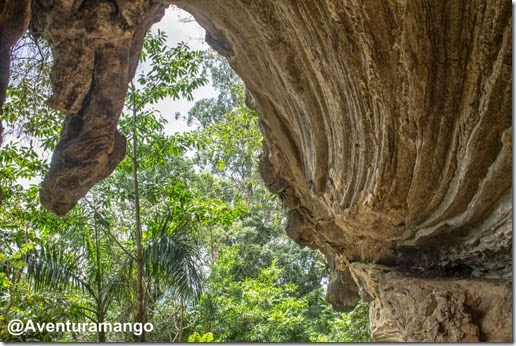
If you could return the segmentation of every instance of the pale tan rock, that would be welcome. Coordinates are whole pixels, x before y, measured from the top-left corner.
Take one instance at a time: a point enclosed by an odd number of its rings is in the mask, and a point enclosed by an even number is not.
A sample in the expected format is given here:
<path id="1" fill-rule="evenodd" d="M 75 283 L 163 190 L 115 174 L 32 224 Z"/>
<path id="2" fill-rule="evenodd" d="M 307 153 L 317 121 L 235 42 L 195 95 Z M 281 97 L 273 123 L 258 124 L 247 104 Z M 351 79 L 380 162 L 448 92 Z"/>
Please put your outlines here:
<path id="1" fill-rule="evenodd" d="M 375 265 L 359 264 L 351 264 L 351 272 L 360 285 L 367 288 L 367 300 L 371 300 L 370 315 L 372 336 L 375 341 L 394 342 L 470 342 L 485 341 L 496 342 L 512 340 L 512 288 L 510 283 L 504 283 L 482 280 L 423 279 L 404 276 L 394 270 Z"/>

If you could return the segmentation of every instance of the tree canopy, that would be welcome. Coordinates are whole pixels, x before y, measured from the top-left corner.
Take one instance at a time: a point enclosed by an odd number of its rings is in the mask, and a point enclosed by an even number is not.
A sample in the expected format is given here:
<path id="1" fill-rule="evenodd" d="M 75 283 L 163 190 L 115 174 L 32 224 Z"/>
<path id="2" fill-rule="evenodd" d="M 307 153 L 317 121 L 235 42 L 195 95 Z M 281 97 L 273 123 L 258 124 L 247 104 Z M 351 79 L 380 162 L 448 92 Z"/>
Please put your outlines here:
<path id="1" fill-rule="evenodd" d="M 138 336 L 111 332 L 85 333 L 35 332 L 12 335 L 0 328 L 0 341 L 141 341 L 238 342 L 369 341 L 367 304 L 361 302 L 351 314 L 334 312 L 323 299 L 326 277 L 324 259 L 320 253 L 300 248 L 285 235 L 285 213 L 280 200 L 266 189 L 258 174 L 257 162 L 262 146 L 257 113 L 245 106 L 245 86 L 225 60 L 212 51 L 193 51 L 184 43 L 168 48 L 165 32 L 159 31 L 149 34 L 145 41 L 140 70 L 130 86 L 120 124 L 131 148 L 112 176 L 95 186 L 66 217 L 58 217 L 40 207 L 37 196 L 37 179 L 47 171 L 50 154 L 59 136 L 62 116 L 43 105 L 50 92 L 51 53 L 42 41 L 27 34 L 13 52 L 13 75 L 1 121 L 10 129 L 0 150 L 0 178 L 4 199 L 0 207 L 0 326 L 14 319 L 50 322 L 150 322 L 154 331 Z M 171 134 L 165 132 L 165 124 L 175 119 L 169 114 L 162 114 L 153 107 L 164 98 L 192 98 L 192 91 L 210 81 L 219 95 L 197 101 L 188 114 L 178 115 L 197 127 L 190 132 Z"/>

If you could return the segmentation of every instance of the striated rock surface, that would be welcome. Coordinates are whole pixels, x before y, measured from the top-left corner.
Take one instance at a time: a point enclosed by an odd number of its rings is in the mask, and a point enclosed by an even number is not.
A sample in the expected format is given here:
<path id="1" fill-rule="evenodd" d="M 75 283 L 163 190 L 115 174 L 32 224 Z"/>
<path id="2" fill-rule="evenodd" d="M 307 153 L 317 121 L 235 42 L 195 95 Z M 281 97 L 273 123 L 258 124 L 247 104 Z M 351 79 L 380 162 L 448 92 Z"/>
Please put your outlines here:
<path id="1" fill-rule="evenodd" d="M 229 60 L 245 81 L 256 103 L 266 140 L 269 184 L 286 195 L 286 204 L 297 221 L 290 235 L 298 241 L 344 254 L 348 260 L 389 263 L 428 262 L 437 267 L 451 255 L 458 261 L 496 254 L 511 254 L 511 154 L 512 150 L 511 103 L 511 7 L 507 2 L 465 1 L 444 2 L 391 1 L 387 2 L 365 1 L 207 1 L 178 1 L 179 6 L 189 10 L 208 31 L 207 41 Z M 490 246 L 477 240 L 484 239 L 488 242 L 493 236 L 499 238 Z"/>
<path id="2" fill-rule="evenodd" d="M 67 213 L 94 183 L 110 174 L 125 152 L 125 139 L 115 130 L 128 82 L 133 75 L 145 30 L 162 16 L 165 5 L 174 3 L 191 13 L 207 31 L 206 41 L 227 59 L 244 80 L 258 112 L 265 139 L 260 171 L 270 190 L 281 195 L 288 210 L 287 234 L 301 245 L 321 250 L 336 270 L 329 293 L 333 303 L 347 309 L 359 297 L 370 300 L 373 338 L 379 341 L 512 341 L 512 238 L 511 171 L 512 139 L 511 105 L 511 5 L 509 1 L 465 0 L 446 1 L 300 0 L 90 0 L 34 1 L 32 25 L 52 44 L 56 63 L 53 72 L 54 95 L 48 104 L 66 114 L 66 125 L 41 190 L 42 205 L 59 214 Z"/>
<path id="3" fill-rule="evenodd" d="M 260 170 L 271 191 L 280 193 L 288 210 L 287 234 L 301 245 L 320 249 L 341 273 L 332 276 L 328 299 L 346 309 L 355 296 L 352 280 L 339 279 L 352 275 L 364 299 L 372 299 L 371 318 L 374 339 L 378 341 L 512 341 L 512 227 L 511 176 L 512 134 L 511 109 L 511 4 L 503 1 L 259 1 L 184 1 L 176 3 L 191 13 L 207 31 L 206 41 L 226 57 L 245 82 L 254 100 L 254 108 L 260 113 L 265 147 Z M 386 266 L 390 274 L 367 274 L 379 280 L 359 280 L 358 264 Z"/>

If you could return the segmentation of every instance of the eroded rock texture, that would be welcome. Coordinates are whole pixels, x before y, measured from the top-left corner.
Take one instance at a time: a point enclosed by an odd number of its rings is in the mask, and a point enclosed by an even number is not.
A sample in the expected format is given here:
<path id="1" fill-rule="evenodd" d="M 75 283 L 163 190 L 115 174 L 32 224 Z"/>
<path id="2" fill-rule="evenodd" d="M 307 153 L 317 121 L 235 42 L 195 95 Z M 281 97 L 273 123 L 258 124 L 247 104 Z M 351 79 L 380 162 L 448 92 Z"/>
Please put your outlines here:
<path id="1" fill-rule="evenodd" d="M 473 280 L 423 279 L 403 276 L 391 268 L 373 264 L 353 263 L 351 269 L 357 283 L 364 288 L 363 298 L 371 301 L 370 316 L 372 336 L 374 340 L 389 342 L 403 341 L 422 342 L 476 342 L 480 341 L 505 342 L 512 339 L 512 288 L 510 283 L 502 282 Z"/>
<path id="2" fill-rule="evenodd" d="M 128 84 L 134 75 L 145 35 L 148 29 L 164 15 L 165 5 L 148 1 L 116 1 L 102 0 L 90 1 L 68 0 L 54 1 L 33 1 L 33 29 L 45 38 L 51 46 L 55 65 L 52 71 L 53 94 L 48 103 L 51 107 L 64 113 L 66 117 L 62 134 L 52 159 L 50 170 L 43 183 L 40 192 L 41 201 L 44 207 L 60 215 L 66 214 L 89 190 L 95 183 L 109 176 L 125 155 L 126 139 L 117 129 L 118 120 L 123 107 Z"/>
<path id="3" fill-rule="evenodd" d="M 436 341 L 511 340 L 512 229 L 511 178 L 512 135 L 511 112 L 511 4 L 506 1 L 259 1 L 185 1 L 177 3 L 192 13 L 207 30 L 207 41 L 229 60 L 245 81 L 260 115 L 265 139 L 265 152 L 261 164 L 262 175 L 272 191 L 281 194 L 289 211 L 288 235 L 300 244 L 319 249 L 334 261 L 334 266 L 352 274 L 358 283 L 363 297 L 373 299 L 371 318 L 375 341 Z M 381 275 L 381 283 L 375 287 L 370 280 L 358 281 L 356 263 L 381 264 L 391 269 L 391 275 Z M 340 299 L 332 286 L 330 297 L 336 301 Z"/>
<path id="4" fill-rule="evenodd" d="M 265 140 L 260 172 L 271 190 L 281 195 L 289 214 L 287 234 L 301 245 L 321 250 L 339 272 L 332 277 L 342 285 L 332 286 L 330 294 L 346 308 L 360 295 L 371 302 L 371 321 L 374 340 L 397 341 L 511 341 L 512 277 L 511 165 L 512 143 L 511 104 L 511 2 L 496 0 L 413 1 L 403 0 L 260 0 L 146 0 L 38 1 L 32 24 L 52 44 L 56 62 L 53 73 L 54 93 L 49 105 L 67 114 L 66 126 L 41 191 L 42 205 L 62 215 L 95 183 L 109 174 L 124 154 L 124 138 L 115 130 L 128 81 L 133 74 L 144 31 L 162 15 L 164 5 L 173 2 L 191 13 L 207 31 L 206 41 L 226 58 L 245 81 L 259 114 Z"/>

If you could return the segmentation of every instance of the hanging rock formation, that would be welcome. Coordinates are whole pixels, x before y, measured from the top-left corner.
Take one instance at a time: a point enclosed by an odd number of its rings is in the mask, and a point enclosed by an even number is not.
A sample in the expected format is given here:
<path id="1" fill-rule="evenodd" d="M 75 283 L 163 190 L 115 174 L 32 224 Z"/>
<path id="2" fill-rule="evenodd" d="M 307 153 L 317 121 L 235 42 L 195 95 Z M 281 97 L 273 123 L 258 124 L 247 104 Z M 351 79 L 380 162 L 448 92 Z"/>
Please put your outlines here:
<path id="1" fill-rule="evenodd" d="M 511 4 L 507 1 L 364 1 L 360 0 L 278 1 L 237 1 L 183 0 L 175 3 L 191 13 L 207 31 L 207 42 L 226 57 L 245 82 L 254 99 L 252 103 L 261 116 L 261 126 L 265 139 L 265 148 L 260 167 L 262 176 L 272 191 L 281 194 L 289 211 L 287 234 L 299 244 L 320 249 L 340 272 L 332 276 L 327 296 L 333 304 L 346 308 L 360 295 L 371 302 L 371 322 L 373 339 L 377 341 L 512 341 L 512 234 L 511 171 L 512 139 L 511 106 Z"/>
<path id="2" fill-rule="evenodd" d="M 33 13 L 32 28 L 46 39 L 52 48 L 54 65 L 51 76 L 53 95 L 48 102 L 49 106 L 66 115 L 60 140 L 53 155 L 50 170 L 42 185 L 40 196 L 43 206 L 59 215 L 64 215 L 85 195 L 94 184 L 110 175 L 125 155 L 126 139 L 117 129 L 118 120 L 123 108 L 128 85 L 135 73 L 144 38 L 149 28 L 163 16 L 166 6 L 152 1 L 117 1 L 103 0 L 89 1 L 59 0 L 32 1 Z"/>
<path id="3" fill-rule="evenodd" d="M 98 181 L 109 175 L 125 153 L 125 139 L 116 129 L 128 83 L 134 73 L 145 31 L 163 15 L 164 7 L 172 2 L 191 13 L 207 31 L 206 41 L 227 59 L 244 80 L 252 98 L 252 106 L 258 111 L 265 140 L 260 170 L 271 191 L 281 194 L 289 214 L 287 234 L 299 244 L 323 251 L 335 270 L 328 294 L 329 301 L 343 309 L 350 308 L 360 297 L 371 302 L 371 327 L 374 341 L 512 341 L 512 238 L 511 171 L 512 139 L 511 106 L 511 2 L 498 0 L 411 1 L 339 0 L 158 0 L 34 0 L 32 26 L 52 45 L 55 62 L 52 78 L 55 93 L 48 104 L 66 115 L 64 131 L 41 190 L 42 205 L 58 214 L 64 214 Z"/>

